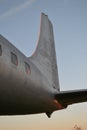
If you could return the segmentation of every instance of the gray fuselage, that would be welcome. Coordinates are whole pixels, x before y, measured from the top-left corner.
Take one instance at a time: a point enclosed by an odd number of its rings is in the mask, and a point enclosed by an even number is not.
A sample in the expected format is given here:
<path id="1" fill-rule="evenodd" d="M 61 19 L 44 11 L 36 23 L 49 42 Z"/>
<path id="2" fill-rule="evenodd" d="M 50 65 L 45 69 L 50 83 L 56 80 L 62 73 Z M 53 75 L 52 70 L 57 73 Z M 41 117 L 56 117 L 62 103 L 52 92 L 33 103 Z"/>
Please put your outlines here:
<path id="1" fill-rule="evenodd" d="M 58 91 L 54 88 L 50 87 L 50 84 L 46 77 L 42 74 L 36 66 L 32 62 L 30 58 L 30 60 L 25 56 L 15 47 L 5 39 L 1 36 L 0 37 L 0 43 L 2 51 L 2 55 L 0 57 L 0 114 L 3 115 L 7 115 L 26 114 L 39 113 L 53 111 L 58 109 L 57 105 L 54 102 L 54 93 L 56 93 Z M 16 66 L 11 60 L 11 53 L 15 54 L 17 57 L 18 63 Z M 30 71 L 28 74 L 26 71 L 25 63 L 27 63 L 30 67 Z"/>

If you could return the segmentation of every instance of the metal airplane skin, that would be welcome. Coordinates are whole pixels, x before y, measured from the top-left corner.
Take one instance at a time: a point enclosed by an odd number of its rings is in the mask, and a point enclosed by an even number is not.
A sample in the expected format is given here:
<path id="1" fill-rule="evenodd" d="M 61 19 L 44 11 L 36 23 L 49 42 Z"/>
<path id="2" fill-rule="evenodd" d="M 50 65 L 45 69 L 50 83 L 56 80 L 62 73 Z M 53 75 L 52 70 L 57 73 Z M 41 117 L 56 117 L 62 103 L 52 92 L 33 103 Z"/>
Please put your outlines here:
<path id="1" fill-rule="evenodd" d="M 83 102 L 87 102 L 87 89 L 83 90 L 65 91 L 60 91 L 60 89 L 58 77 L 58 73 L 56 59 L 55 47 L 54 43 L 53 28 L 48 16 L 42 13 L 41 16 L 41 20 L 39 38 L 38 42 L 37 47 L 34 53 L 31 57 L 27 57 L 23 54 L 6 39 L 2 36 L 0 34 L 0 115 L 23 115 L 27 114 L 46 113 L 50 118 L 50 116 L 54 111 L 66 108 L 67 106 L 72 104 L 75 103 Z"/>

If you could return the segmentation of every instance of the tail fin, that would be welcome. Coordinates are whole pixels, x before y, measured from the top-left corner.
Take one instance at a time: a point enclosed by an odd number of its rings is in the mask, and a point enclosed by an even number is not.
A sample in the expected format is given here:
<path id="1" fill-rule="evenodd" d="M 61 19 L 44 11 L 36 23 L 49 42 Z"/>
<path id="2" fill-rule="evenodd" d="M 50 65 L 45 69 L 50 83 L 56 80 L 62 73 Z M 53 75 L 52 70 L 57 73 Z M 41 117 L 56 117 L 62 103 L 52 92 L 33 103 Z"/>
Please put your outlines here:
<path id="1" fill-rule="evenodd" d="M 58 90 L 59 90 L 58 72 L 57 67 L 56 58 L 55 47 L 54 43 L 53 28 L 51 23 L 49 19 L 48 20 L 48 16 L 42 13 L 41 16 L 41 20 L 40 29 L 39 38 L 36 50 L 34 54 L 33 54 L 31 58 L 33 59 L 33 61 L 37 66 L 38 68 L 39 66 L 40 71 L 47 77 L 50 82 L 52 86 L 53 87 Z"/>

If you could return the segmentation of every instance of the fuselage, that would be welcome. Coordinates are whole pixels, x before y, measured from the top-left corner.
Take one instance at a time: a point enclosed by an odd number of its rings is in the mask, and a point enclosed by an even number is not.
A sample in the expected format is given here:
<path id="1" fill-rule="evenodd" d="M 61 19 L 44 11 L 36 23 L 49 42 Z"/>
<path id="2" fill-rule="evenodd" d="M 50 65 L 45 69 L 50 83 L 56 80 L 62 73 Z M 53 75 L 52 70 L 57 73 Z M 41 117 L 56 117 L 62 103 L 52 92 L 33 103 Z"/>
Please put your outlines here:
<path id="1" fill-rule="evenodd" d="M 57 90 L 53 89 L 55 88 L 50 87 L 50 84 L 48 80 L 40 71 L 36 65 L 35 66 L 31 59 L 30 57 L 30 59 L 25 56 L 15 47 L 5 39 L 1 36 L 0 39 L 1 52 L 0 59 L 0 114 L 3 115 L 15 115 L 26 114 L 39 113 L 57 110 L 58 108 L 58 107 L 54 101 L 54 93 L 57 93 Z"/>

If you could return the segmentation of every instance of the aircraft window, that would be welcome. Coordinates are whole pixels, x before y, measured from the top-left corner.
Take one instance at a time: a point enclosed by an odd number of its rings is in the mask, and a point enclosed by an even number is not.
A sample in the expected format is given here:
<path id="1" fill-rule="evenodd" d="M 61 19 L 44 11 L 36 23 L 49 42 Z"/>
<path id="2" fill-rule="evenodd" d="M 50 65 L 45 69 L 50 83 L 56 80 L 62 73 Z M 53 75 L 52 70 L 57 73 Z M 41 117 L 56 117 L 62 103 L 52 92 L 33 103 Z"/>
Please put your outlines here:
<path id="1" fill-rule="evenodd" d="M 16 55 L 12 52 L 11 53 L 11 62 L 17 66 L 18 64 L 18 59 Z"/>
<path id="2" fill-rule="evenodd" d="M 30 66 L 29 64 L 25 62 L 25 69 L 27 74 L 30 74 L 31 73 Z"/>
<path id="3" fill-rule="evenodd" d="M 0 57 L 2 54 L 2 48 L 0 44 Z"/>

